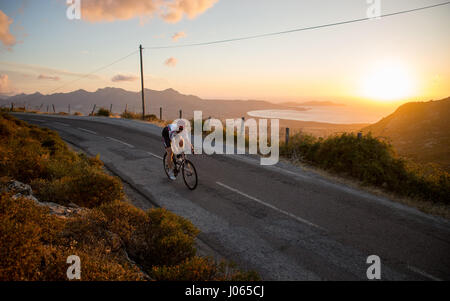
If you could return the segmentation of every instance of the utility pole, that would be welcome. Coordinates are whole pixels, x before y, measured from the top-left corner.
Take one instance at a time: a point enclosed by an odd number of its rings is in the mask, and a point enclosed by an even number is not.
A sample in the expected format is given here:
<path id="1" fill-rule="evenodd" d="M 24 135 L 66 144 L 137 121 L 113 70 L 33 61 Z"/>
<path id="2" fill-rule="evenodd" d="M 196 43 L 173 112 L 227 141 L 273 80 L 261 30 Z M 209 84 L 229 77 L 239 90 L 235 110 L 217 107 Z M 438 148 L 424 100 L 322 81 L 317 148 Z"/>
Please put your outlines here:
<path id="1" fill-rule="evenodd" d="M 139 45 L 140 57 L 140 62 L 141 80 L 141 86 L 142 104 L 142 118 L 144 121 L 145 115 L 145 109 L 144 92 L 144 88 L 143 71 L 142 53 L 142 45 Z"/>

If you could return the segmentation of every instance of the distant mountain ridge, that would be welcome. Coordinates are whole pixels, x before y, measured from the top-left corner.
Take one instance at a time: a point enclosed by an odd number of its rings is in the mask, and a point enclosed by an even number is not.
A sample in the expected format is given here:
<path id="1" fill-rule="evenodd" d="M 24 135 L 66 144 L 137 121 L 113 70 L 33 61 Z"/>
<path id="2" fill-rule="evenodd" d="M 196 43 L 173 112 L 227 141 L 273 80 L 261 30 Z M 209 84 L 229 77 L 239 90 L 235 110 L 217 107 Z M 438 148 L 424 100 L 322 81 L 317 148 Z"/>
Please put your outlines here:
<path id="1" fill-rule="evenodd" d="M 366 127 L 362 131 L 366 133 L 370 132 L 375 136 L 385 137 L 390 140 L 397 151 L 402 155 L 410 157 L 419 162 L 434 162 L 440 164 L 450 171 L 450 123 L 448 119 L 450 115 L 450 96 L 448 98 L 436 101 L 420 102 L 411 102 L 402 105 L 393 113 L 376 123 Z"/>
<path id="2" fill-rule="evenodd" d="M 40 93 L 28 94 L 20 94 L 0 101 L 0 105 L 8 105 L 13 102 L 16 106 L 26 105 L 34 109 L 41 107 L 41 111 L 46 111 L 48 106 L 51 113 L 53 110 L 52 105 L 54 105 L 57 112 L 62 111 L 67 113 L 69 104 L 72 113 L 76 111 L 86 114 L 91 112 L 95 103 L 97 110 L 100 106 L 109 109 L 112 104 L 113 112 L 120 113 L 124 111 L 127 105 L 128 111 L 142 112 L 141 92 L 134 92 L 125 90 L 120 88 L 106 87 L 93 92 L 89 92 L 81 89 L 67 93 L 57 93 L 49 95 L 43 95 Z M 183 117 L 192 118 L 194 109 L 203 111 L 204 117 L 229 118 L 233 118 L 245 116 L 245 113 L 252 110 L 266 110 L 283 108 L 288 109 L 282 105 L 271 103 L 267 101 L 253 100 L 220 100 L 216 99 L 210 100 L 205 99 L 192 95 L 188 95 L 182 94 L 172 88 L 160 91 L 145 88 L 144 93 L 146 105 L 146 114 L 156 114 L 159 118 L 159 108 L 163 107 L 163 119 L 173 119 L 179 117 L 179 110 L 183 110 Z"/>

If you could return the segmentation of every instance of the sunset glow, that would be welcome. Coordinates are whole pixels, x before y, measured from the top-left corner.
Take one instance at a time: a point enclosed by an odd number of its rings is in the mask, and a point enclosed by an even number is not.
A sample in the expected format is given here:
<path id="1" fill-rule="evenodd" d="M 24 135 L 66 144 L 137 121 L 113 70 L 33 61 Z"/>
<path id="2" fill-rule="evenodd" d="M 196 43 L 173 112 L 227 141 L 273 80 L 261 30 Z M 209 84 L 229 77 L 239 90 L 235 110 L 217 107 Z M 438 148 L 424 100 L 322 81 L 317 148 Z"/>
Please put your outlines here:
<path id="1" fill-rule="evenodd" d="M 381 101 L 391 101 L 409 97 L 413 95 L 415 91 L 414 90 L 413 79 L 409 70 L 404 66 L 398 63 L 382 63 L 374 67 L 366 76 L 363 83 L 363 96 L 364 96 L 370 99 Z"/>

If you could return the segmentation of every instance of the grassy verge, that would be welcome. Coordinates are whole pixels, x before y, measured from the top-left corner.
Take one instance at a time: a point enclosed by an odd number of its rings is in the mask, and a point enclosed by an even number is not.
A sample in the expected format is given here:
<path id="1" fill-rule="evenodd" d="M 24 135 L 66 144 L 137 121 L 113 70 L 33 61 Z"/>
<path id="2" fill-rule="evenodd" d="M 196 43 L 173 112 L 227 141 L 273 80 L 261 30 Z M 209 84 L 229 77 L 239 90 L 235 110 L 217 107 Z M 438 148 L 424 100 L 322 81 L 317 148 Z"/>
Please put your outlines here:
<path id="1" fill-rule="evenodd" d="M 217 263 L 210 258 L 196 256 L 194 241 L 199 231 L 189 221 L 163 209 L 141 210 L 122 200 L 124 191 L 120 180 L 105 173 L 99 158 L 89 158 L 71 151 L 55 132 L 25 123 L 6 114 L 0 114 L 0 246 L 0 270 L 1 280 L 66 280 L 67 256 L 78 255 L 81 260 L 82 280 L 254 280 L 259 278 L 254 272 L 242 272 L 226 262 Z M 35 196 L 40 200 L 65 205 L 73 203 L 86 208 L 80 213 L 67 218 L 62 218 L 51 214 L 48 207 L 40 205 L 28 198 L 16 196 L 1 189 L 11 178 L 31 185 Z"/>
<path id="2" fill-rule="evenodd" d="M 359 138 L 353 134 L 346 134 L 331 136 L 327 138 L 316 138 L 310 135 L 298 134 L 290 138 L 289 145 L 281 142 L 280 149 L 280 155 L 288 160 L 306 163 L 312 166 L 345 178 L 356 180 L 363 185 L 376 188 L 400 198 L 409 198 L 415 203 L 421 204 L 430 207 L 439 207 L 442 215 L 448 217 L 450 205 L 450 174 L 431 165 L 426 166 L 415 164 L 398 156 L 392 146 L 386 142 L 373 137 L 369 134 Z M 425 206 L 419 206 L 422 211 Z"/>

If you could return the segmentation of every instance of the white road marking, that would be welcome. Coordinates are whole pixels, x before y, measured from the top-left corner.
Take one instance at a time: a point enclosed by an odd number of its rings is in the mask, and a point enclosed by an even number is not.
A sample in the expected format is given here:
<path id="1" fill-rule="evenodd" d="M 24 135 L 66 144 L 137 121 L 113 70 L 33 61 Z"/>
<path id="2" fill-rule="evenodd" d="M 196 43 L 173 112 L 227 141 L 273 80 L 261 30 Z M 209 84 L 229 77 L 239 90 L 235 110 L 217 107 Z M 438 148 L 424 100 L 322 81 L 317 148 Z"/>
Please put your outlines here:
<path id="1" fill-rule="evenodd" d="M 421 275 L 425 277 L 434 281 L 443 281 L 442 279 L 438 278 L 427 273 L 419 269 L 412 266 L 408 266 L 408 269 Z"/>
<path id="2" fill-rule="evenodd" d="M 220 182 L 215 183 L 227 189 L 237 193 L 250 199 L 256 202 L 272 209 L 278 212 L 288 216 L 300 222 L 319 229 L 324 230 L 323 228 L 297 216 L 285 211 L 278 208 L 270 204 L 264 202 L 256 198 L 238 190 L 231 187 Z"/>
<path id="3" fill-rule="evenodd" d="M 294 172 L 284 169 L 281 168 L 277 166 L 275 166 L 279 171 L 291 174 L 295 176 L 307 179 L 310 178 L 310 177 L 303 175 L 299 173 Z"/>
<path id="4" fill-rule="evenodd" d="M 110 137 L 106 137 L 106 138 L 114 141 L 125 145 L 131 148 L 134 148 L 134 146 L 132 145 L 117 139 Z"/>
<path id="5" fill-rule="evenodd" d="M 58 122 L 55 121 L 54 123 L 64 126 L 71 126 L 69 124 Z"/>
<path id="6" fill-rule="evenodd" d="M 150 152 L 147 152 L 148 154 L 161 160 L 163 160 L 163 157 L 157 155 Z"/>
<path id="7" fill-rule="evenodd" d="M 86 132 L 89 133 L 96 135 L 97 133 L 93 131 L 86 129 L 78 127 L 78 129 Z"/>
<path id="8" fill-rule="evenodd" d="M 29 120 L 40 122 L 46 122 L 44 120 L 36 119 L 31 119 Z"/>

